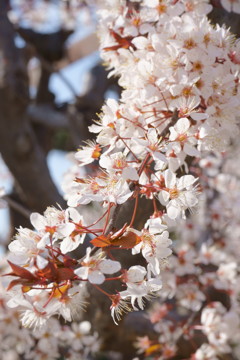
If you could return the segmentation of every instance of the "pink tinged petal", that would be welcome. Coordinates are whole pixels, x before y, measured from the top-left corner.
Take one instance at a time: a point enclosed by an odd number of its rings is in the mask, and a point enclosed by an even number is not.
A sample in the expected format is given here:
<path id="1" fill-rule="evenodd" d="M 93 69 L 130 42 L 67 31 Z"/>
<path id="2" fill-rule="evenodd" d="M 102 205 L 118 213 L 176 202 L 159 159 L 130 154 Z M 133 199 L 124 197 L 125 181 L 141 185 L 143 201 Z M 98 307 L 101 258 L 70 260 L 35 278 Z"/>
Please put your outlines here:
<path id="1" fill-rule="evenodd" d="M 43 216 L 38 213 L 32 213 L 30 217 L 31 224 L 33 225 L 35 229 L 39 231 L 39 230 L 43 230 L 47 224 L 47 222 L 45 218 L 43 217 L 45 216 Z"/>
<path id="2" fill-rule="evenodd" d="M 200 153 L 194 146 L 190 145 L 187 143 L 185 143 L 184 146 L 183 150 L 187 155 L 196 157 L 200 157 Z"/>
<path id="3" fill-rule="evenodd" d="M 121 267 L 121 266 L 120 262 L 116 261 L 113 261 L 109 259 L 106 259 L 100 262 L 102 263 L 99 264 L 99 268 L 102 273 L 107 274 L 112 274 L 117 272 L 120 271 Z"/>
<path id="4" fill-rule="evenodd" d="M 169 193 L 163 190 L 159 193 L 158 198 L 159 198 L 159 202 L 160 201 L 162 205 L 166 205 L 168 202 L 170 197 Z"/>
<path id="5" fill-rule="evenodd" d="M 180 215 L 181 211 L 181 210 L 177 204 L 174 204 L 174 201 L 171 201 L 167 206 L 167 215 L 168 215 L 170 219 L 175 219 Z"/>
<path id="6" fill-rule="evenodd" d="M 175 126 L 174 126 L 176 131 L 177 131 L 178 134 L 182 134 L 186 133 L 190 126 L 190 121 L 186 118 L 180 118 L 177 122 Z"/>
<path id="7" fill-rule="evenodd" d="M 105 278 L 105 277 L 100 271 L 96 270 L 89 273 L 88 279 L 91 283 L 96 284 L 102 284 L 104 282 Z"/>
<path id="8" fill-rule="evenodd" d="M 171 189 L 172 188 L 175 186 L 176 182 L 176 174 L 174 174 L 171 170 L 167 169 L 165 172 L 164 176 L 165 180 L 166 187 Z"/>

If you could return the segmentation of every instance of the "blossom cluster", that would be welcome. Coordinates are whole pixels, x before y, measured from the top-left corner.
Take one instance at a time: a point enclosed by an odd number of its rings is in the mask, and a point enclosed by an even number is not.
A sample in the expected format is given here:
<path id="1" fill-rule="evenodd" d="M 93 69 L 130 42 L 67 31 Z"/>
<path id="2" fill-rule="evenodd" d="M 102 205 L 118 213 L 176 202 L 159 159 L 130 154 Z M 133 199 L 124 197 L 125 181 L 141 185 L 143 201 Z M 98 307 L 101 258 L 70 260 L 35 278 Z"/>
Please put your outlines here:
<path id="1" fill-rule="evenodd" d="M 66 359 L 72 360 L 83 359 L 89 359 L 89 354 L 95 354 L 99 349 L 100 345 L 100 341 L 96 332 L 92 333 L 91 324 L 87 321 L 83 321 L 79 323 L 73 321 L 71 325 L 61 325 L 57 318 L 51 318 L 46 326 L 40 329 L 33 331 L 31 329 L 21 326 L 19 320 L 19 312 L 14 308 L 7 307 L 8 298 L 4 291 L 4 281 L 0 286 L 1 295 L 0 296 L 0 358 L 6 360 L 18 360 L 23 359 L 46 360 L 58 360 L 62 355 Z M 1 267 L 5 269 L 5 264 L 1 263 Z M 24 314 L 20 315 L 24 318 Z"/>
<path id="2" fill-rule="evenodd" d="M 208 278 L 201 272 L 202 280 L 197 280 L 203 260 L 197 257 L 192 245 L 186 241 L 176 248 L 172 256 L 170 232 L 182 227 L 188 231 L 189 211 L 200 211 L 201 173 L 191 169 L 197 160 L 202 167 L 209 153 L 224 151 L 238 132 L 240 48 L 228 29 L 219 26 L 213 27 L 206 17 L 212 9 L 207 0 L 147 1 L 104 0 L 99 2 L 100 6 L 99 14 L 100 20 L 99 32 L 103 60 L 109 64 L 111 75 L 119 76 L 119 83 L 124 89 L 119 101 L 108 99 L 98 119 L 89 129 L 96 134 L 96 141 L 87 143 L 78 150 L 75 156 L 77 164 L 65 185 L 68 206 L 67 210 L 48 208 L 43 215 L 32 213 L 30 220 L 35 230 L 20 227 L 14 241 L 8 246 L 11 253 L 9 260 L 11 280 L 7 288 L 11 297 L 7 304 L 11 307 L 25 309 L 22 318 L 22 325 L 36 328 L 44 326 L 52 315 L 61 315 L 69 322 L 85 306 L 86 285 L 93 286 L 108 298 L 113 319 L 116 324 L 123 312 L 144 308 L 144 300 L 156 295 L 165 299 L 171 299 L 175 296 L 178 304 L 190 311 L 198 313 L 207 297 L 203 290 Z M 140 197 L 153 206 L 142 229 L 136 228 L 135 223 Z M 134 202 L 132 214 L 123 226 L 118 225 L 118 209 L 130 202 Z M 133 266 L 125 268 L 115 255 L 123 249 L 129 251 L 136 260 Z M 92 203 L 100 204 L 100 216 L 85 216 L 82 207 Z M 123 286 L 123 291 L 104 291 L 104 283 L 117 281 Z M 89 164 L 97 165 L 90 175 L 82 175 L 81 168 Z M 70 256 L 72 251 L 84 252 L 80 259 Z M 216 311 L 227 317 L 227 311 L 223 312 L 216 304 Z M 173 349 L 167 348 L 165 353 L 172 354 L 176 351 L 173 343 Z M 141 254 L 143 260 L 139 263 L 136 254 Z M 216 263 L 220 273 L 222 264 Z"/>
<path id="3" fill-rule="evenodd" d="M 201 159 L 196 169 L 201 179 L 205 190 L 200 213 L 191 216 L 179 229 L 174 251 L 168 270 L 163 277 L 165 291 L 160 292 L 160 299 L 149 312 L 149 318 L 156 334 L 152 340 L 147 336 L 138 339 L 136 343 L 139 353 L 144 353 L 147 359 L 168 359 L 179 354 L 180 348 L 184 341 L 189 343 L 188 355 L 191 360 L 217 360 L 229 354 L 236 358 L 240 357 L 239 346 L 240 311 L 239 294 L 239 253 L 238 249 L 239 235 L 239 218 L 237 214 L 239 206 L 239 171 L 236 165 L 236 155 L 239 151 L 239 145 L 235 144 L 231 151 L 216 155 L 211 154 Z"/>

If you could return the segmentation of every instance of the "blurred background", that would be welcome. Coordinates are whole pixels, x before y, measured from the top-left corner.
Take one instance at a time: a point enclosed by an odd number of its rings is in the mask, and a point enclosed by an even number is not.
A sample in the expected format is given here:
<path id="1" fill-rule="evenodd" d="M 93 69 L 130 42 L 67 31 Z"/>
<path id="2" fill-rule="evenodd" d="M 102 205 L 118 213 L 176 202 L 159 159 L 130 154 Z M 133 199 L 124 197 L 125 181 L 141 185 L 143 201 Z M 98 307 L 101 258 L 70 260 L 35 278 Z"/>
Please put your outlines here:
<path id="1" fill-rule="evenodd" d="M 43 212 L 47 206 L 58 204 L 65 207 L 61 186 L 62 178 L 71 165 L 71 155 L 66 154 L 74 151 L 92 136 L 88 131 L 88 127 L 99 113 L 105 99 L 110 97 L 117 98 L 119 93 L 117 81 L 107 79 L 107 72 L 101 63 L 98 51 L 98 40 L 96 34 L 96 7 L 93 2 L 77 0 L 1 0 L 0 7 L 0 113 L 0 186 L 7 192 L 0 204 L 0 252 L 3 253 L 18 226 L 29 226 L 29 214 L 34 211 Z"/>

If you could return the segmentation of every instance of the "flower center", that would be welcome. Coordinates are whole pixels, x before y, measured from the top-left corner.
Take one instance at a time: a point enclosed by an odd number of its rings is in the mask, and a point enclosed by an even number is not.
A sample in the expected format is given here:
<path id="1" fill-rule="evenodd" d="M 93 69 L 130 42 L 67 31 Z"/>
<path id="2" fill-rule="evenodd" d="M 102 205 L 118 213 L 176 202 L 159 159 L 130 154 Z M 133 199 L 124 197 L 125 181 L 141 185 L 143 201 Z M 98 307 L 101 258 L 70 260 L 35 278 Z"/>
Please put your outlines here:
<path id="1" fill-rule="evenodd" d="M 179 195 L 179 191 L 176 187 L 174 188 L 169 190 L 170 198 L 170 199 L 174 199 L 178 197 Z"/>

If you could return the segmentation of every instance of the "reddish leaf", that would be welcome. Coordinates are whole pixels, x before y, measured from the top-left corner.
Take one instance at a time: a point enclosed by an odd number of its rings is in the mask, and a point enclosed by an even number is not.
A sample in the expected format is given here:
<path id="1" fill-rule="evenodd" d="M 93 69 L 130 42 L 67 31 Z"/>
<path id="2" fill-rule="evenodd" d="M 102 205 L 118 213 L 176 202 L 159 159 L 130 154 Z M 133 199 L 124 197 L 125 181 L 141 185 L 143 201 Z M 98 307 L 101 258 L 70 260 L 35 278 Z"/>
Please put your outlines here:
<path id="1" fill-rule="evenodd" d="M 110 237 L 102 235 L 100 236 L 99 236 L 95 238 L 90 241 L 95 247 L 106 247 L 111 245 Z"/>
<path id="2" fill-rule="evenodd" d="M 103 50 L 107 52 L 110 51 L 115 51 L 121 48 L 121 45 L 113 45 L 115 46 L 107 47 L 103 48 Z"/>
<path id="3" fill-rule="evenodd" d="M 64 255 L 63 262 L 64 266 L 67 267 L 72 267 L 78 264 L 78 263 L 74 258 L 73 260 L 70 256 Z"/>
<path id="4" fill-rule="evenodd" d="M 13 271 L 12 273 L 7 274 L 5 275 L 17 276 L 23 279 L 31 280 L 35 280 L 36 279 L 34 275 L 29 271 L 24 268 L 12 263 L 13 262 L 9 261 L 8 262 L 11 267 Z"/>
<path id="5" fill-rule="evenodd" d="M 19 284 L 22 284 L 22 281 L 20 279 L 16 279 L 12 281 L 11 281 L 8 286 L 7 288 L 7 292 L 8 291 L 14 287 L 15 286 Z"/>
<path id="6" fill-rule="evenodd" d="M 32 285 L 36 283 L 35 282 L 26 280 L 27 279 L 16 279 L 12 281 L 11 281 L 8 286 L 7 288 L 7 292 L 8 291 L 14 287 L 15 286 L 20 284 L 21 286 L 22 284 L 22 291 L 25 292 L 26 292 L 26 288 L 28 288 L 27 292 L 28 291 L 30 290 Z"/>
<path id="7" fill-rule="evenodd" d="M 57 270 L 57 278 L 58 282 L 61 282 L 67 280 L 73 280 L 73 279 L 75 276 L 74 271 L 68 268 L 60 268 L 58 269 Z"/>
<path id="8" fill-rule="evenodd" d="M 53 263 L 49 262 L 47 266 L 45 268 L 37 270 L 35 273 L 37 277 L 45 280 L 54 281 L 56 280 L 58 275 L 57 273 L 57 269 L 55 265 Z"/>
<path id="9" fill-rule="evenodd" d="M 113 37 L 118 44 L 119 45 L 115 45 L 108 47 L 103 48 L 104 51 L 112 51 L 117 50 L 121 48 L 123 48 L 128 49 L 131 45 L 135 50 L 136 48 L 132 42 L 133 37 L 129 36 L 125 37 L 122 37 L 114 31 L 112 29 L 110 32 Z"/>
<path id="10" fill-rule="evenodd" d="M 131 231 L 129 231 L 122 236 L 116 239 L 111 239 L 111 245 L 116 246 L 120 246 L 125 248 L 130 249 L 137 245 L 137 244 L 141 242 L 141 237 L 140 237 L 135 233 Z"/>

